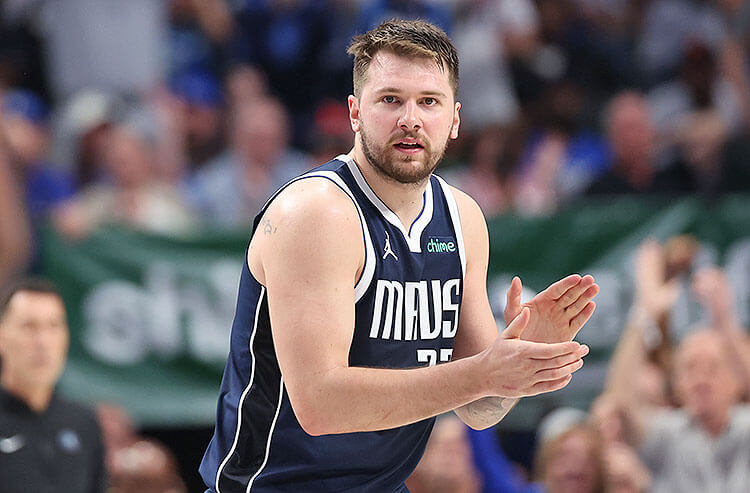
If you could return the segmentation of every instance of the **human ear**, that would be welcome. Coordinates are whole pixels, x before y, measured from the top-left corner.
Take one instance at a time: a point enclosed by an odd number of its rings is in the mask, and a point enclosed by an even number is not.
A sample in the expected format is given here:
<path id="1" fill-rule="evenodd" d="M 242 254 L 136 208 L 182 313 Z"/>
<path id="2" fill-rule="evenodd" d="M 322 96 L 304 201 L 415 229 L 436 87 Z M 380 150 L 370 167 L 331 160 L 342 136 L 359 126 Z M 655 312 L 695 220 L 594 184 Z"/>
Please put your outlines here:
<path id="1" fill-rule="evenodd" d="M 359 102 L 356 96 L 352 95 L 349 95 L 347 100 L 348 104 L 350 124 L 353 131 L 356 133 L 360 130 L 359 110 Z"/>
<path id="2" fill-rule="evenodd" d="M 456 101 L 454 109 L 453 121 L 451 126 L 450 139 L 454 139 L 458 138 L 458 133 L 460 124 L 460 120 L 459 111 L 461 107 L 461 103 Z"/>

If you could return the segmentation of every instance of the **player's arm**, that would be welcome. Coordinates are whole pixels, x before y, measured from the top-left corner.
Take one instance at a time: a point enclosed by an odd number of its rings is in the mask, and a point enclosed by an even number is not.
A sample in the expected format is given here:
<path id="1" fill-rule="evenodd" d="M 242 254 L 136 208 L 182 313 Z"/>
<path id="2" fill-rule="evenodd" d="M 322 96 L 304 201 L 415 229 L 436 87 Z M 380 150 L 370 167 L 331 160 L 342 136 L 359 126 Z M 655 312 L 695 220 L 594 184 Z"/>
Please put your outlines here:
<path id="1" fill-rule="evenodd" d="M 560 358 L 568 358 L 580 349 L 577 343 L 544 344 L 512 339 L 498 340 L 474 356 L 441 365 L 404 370 L 350 367 L 348 357 L 355 323 L 354 286 L 364 261 L 362 230 L 356 210 L 350 199 L 332 183 L 325 179 L 311 178 L 294 183 L 278 196 L 265 213 L 262 224 L 253 237 L 248 256 L 251 271 L 266 288 L 275 348 L 285 386 L 296 416 L 305 431 L 314 435 L 387 429 L 415 422 L 453 409 L 487 396 L 515 397 L 546 392 L 556 388 L 549 381 L 559 381 L 570 368 L 560 370 Z M 528 323 L 529 311 L 525 310 L 511 326 L 518 332 Z"/>
<path id="2" fill-rule="evenodd" d="M 453 193 L 458 205 L 466 255 L 466 272 L 464 278 L 462 302 L 458 329 L 454 342 L 453 359 L 457 361 L 480 352 L 490 345 L 499 335 L 489 302 L 486 285 L 489 256 L 489 236 L 484 217 L 476 202 L 467 195 L 454 188 Z M 518 402 L 518 398 L 508 398 L 489 396 L 454 409 L 455 414 L 466 424 L 475 429 L 485 429 L 499 422 L 511 409 Z"/>
<path id="3" fill-rule="evenodd" d="M 521 285 L 519 278 L 515 278 L 508 293 L 508 315 L 513 311 L 513 316 L 508 322 L 508 329 L 499 336 L 487 293 L 487 274 L 489 258 L 489 235 L 484 217 L 477 203 L 462 191 L 452 188 L 459 209 L 466 254 L 466 269 L 458 332 L 454 344 L 454 360 L 469 357 L 483 351 L 499 337 L 511 337 L 530 338 L 528 332 L 534 328 L 532 336 L 556 341 L 571 340 L 593 311 L 593 303 L 588 304 L 598 290 L 590 276 L 585 280 L 580 276 L 570 276 L 554 284 L 542 293 L 528 307 L 530 317 L 529 326 L 522 332 L 510 331 L 511 321 L 518 316 L 523 308 L 520 302 Z M 493 396 L 481 399 L 455 409 L 455 413 L 469 426 L 476 429 L 483 429 L 494 425 L 502 419 L 517 402 L 518 398 L 505 398 Z M 577 353 L 560 359 L 558 369 L 575 371 L 583 365 L 582 358 L 589 350 L 583 345 Z M 565 372 L 560 378 L 549 383 L 556 389 L 562 388 L 570 381 L 572 372 Z M 564 307 L 576 305 L 566 313 Z M 581 310 L 573 311 L 580 306 Z"/>

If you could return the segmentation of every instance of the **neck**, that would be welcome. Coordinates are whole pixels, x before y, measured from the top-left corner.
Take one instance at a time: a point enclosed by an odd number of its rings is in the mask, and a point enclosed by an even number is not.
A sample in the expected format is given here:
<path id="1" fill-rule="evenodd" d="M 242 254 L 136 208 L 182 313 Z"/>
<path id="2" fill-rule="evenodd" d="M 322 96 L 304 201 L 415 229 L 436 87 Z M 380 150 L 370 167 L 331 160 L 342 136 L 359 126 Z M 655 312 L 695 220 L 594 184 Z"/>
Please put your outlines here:
<path id="1" fill-rule="evenodd" d="M 651 185 L 654 173 L 650 164 L 643 162 L 638 162 L 638 164 L 631 164 L 627 166 L 623 165 L 621 168 L 621 173 L 632 186 L 637 189 L 644 189 Z"/>
<path id="2" fill-rule="evenodd" d="M 25 384 L 19 380 L 13 378 L 11 375 L 3 374 L 0 380 L 0 385 L 7 391 L 26 403 L 27 406 L 38 413 L 45 411 L 48 407 L 53 394 L 54 388 L 52 387 Z"/>
<path id="3" fill-rule="evenodd" d="M 429 178 L 417 183 L 401 183 L 389 177 L 385 176 L 371 164 L 364 154 L 358 141 L 354 148 L 349 154 L 353 159 L 370 187 L 385 205 L 398 216 L 402 223 L 408 227 L 417 217 L 422 210 L 424 199 L 424 194 Z"/>
<path id="4" fill-rule="evenodd" d="M 702 426 L 708 434 L 714 437 L 721 435 L 721 434 L 729 423 L 729 410 L 727 410 L 721 415 L 716 414 L 699 416 L 699 420 Z"/>

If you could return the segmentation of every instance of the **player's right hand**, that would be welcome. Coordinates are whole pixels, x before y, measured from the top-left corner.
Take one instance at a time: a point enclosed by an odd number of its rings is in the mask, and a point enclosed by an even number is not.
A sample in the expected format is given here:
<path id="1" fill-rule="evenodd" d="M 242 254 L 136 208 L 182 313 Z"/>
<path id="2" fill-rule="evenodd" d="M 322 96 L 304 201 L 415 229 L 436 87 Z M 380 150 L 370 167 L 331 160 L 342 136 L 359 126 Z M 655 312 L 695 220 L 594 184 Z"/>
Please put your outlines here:
<path id="1" fill-rule="evenodd" d="M 487 395 L 515 398 L 535 395 L 560 389 L 566 386 L 570 381 L 573 373 L 583 366 L 583 356 L 588 355 L 589 348 L 576 342 L 542 343 L 521 340 L 520 336 L 528 323 L 530 315 L 528 307 L 524 307 L 522 311 L 494 342 L 479 355 L 480 363 L 486 371 L 482 373 L 486 379 Z"/>

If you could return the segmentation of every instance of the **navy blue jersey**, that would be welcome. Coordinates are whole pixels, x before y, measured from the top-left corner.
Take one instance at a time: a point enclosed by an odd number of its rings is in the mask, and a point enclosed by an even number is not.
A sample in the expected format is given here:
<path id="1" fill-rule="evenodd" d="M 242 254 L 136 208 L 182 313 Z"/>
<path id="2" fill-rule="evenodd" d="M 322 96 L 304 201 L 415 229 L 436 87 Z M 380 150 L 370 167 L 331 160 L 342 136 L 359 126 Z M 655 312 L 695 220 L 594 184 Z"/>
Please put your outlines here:
<path id="1" fill-rule="evenodd" d="M 218 404 L 216 429 L 199 470 L 211 492 L 222 493 L 280 491 L 300 492 L 319 491 L 394 492 L 407 491 L 404 482 L 420 460 L 435 418 L 389 430 L 328 435 L 313 437 L 304 432 L 293 413 L 274 351 L 265 287 L 253 277 L 244 261 L 231 339 L 230 352 L 223 376 Z M 354 288 L 356 301 L 355 326 L 349 354 L 350 366 L 390 368 L 410 368 L 450 361 L 458 324 L 465 267 L 464 247 L 456 202 L 444 180 L 431 176 L 424 194 L 424 207 L 408 230 L 369 187 L 353 160 L 344 155 L 297 178 L 322 177 L 330 180 L 353 200 L 361 221 L 365 251 L 364 269 Z M 273 196 L 255 220 L 253 232 Z"/>

